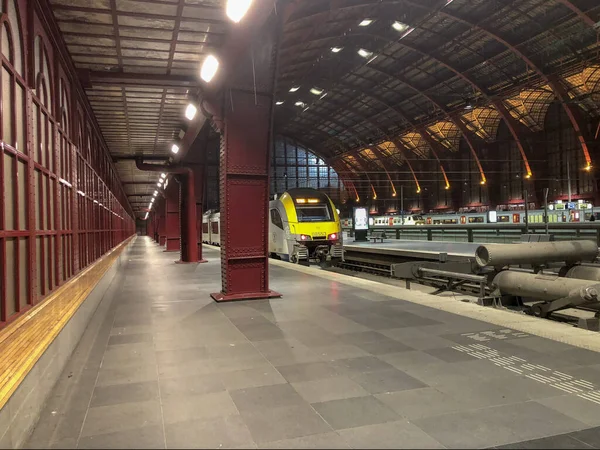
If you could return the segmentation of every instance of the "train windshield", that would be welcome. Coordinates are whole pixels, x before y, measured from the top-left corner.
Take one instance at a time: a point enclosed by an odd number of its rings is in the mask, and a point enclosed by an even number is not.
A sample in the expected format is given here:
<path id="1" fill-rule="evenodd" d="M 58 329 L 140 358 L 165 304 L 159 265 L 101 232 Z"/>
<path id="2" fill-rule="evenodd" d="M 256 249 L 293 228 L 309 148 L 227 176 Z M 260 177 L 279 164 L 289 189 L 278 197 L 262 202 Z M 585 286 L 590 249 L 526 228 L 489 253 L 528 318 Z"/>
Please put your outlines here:
<path id="1" fill-rule="evenodd" d="M 308 205 L 306 206 L 296 205 L 296 209 L 297 217 L 299 222 L 315 222 L 332 221 L 333 217 L 330 210 L 327 205 L 323 204 L 324 205 Z"/>

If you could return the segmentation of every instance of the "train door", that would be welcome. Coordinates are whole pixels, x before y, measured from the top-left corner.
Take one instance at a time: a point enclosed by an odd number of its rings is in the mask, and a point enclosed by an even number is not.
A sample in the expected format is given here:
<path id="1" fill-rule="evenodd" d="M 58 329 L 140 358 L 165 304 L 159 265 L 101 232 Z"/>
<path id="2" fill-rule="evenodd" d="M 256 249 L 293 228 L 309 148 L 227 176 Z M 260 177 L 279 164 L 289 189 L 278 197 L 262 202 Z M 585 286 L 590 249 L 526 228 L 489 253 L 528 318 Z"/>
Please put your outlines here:
<path id="1" fill-rule="evenodd" d="M 521 221 L 521 217 L 520 213 L 513 213 L 513 223 L 520 223 Z"/>
<path id="2" fill-rule="evenodd" d="M 391 228 L 394 224 L 394 219 L 393 217 L 389 217 L 388 222 L 388 224 Z"/>
<path id="3" fill-rule="evenodd" d="M 461 216 L 460 219 L 460 223 L 462 224 L 466 224 L 467 220 L 466 216 Z"/>

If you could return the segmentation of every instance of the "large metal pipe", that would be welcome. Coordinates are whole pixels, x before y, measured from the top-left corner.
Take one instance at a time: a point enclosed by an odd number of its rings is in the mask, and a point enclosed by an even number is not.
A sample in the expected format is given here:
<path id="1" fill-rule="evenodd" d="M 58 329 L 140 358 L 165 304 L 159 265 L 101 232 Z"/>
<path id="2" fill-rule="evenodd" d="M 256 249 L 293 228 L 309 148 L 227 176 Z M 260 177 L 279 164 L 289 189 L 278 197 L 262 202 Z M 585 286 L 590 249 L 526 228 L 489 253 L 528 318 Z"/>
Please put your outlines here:
<path id="1" fill-rule="evenodd" d="M 555 275 L 541 274 L 532 274 L 506 270 L 498 273 L 493 279 L 493 283 L 500 291 L 504 295 L 510 295 L 534 298 L 546 301 L 550 301 L 572 296 L 574 292 L 587 289 L 598 285 L 597 281 L 575 279 L 560 277 Z"/>
<path id="2" fill-rule="evenodd" d="M 538 265 L 553 262 L 564 262 L 573 263 L 583 261 L 592 261 L 598 256 L 598 246 L 596 242 L 588 240 L 577 240 L 575 241 L 530 243 L 514 244 L 488 244 L 478 247 L 475 254 L 477 264 L 481 267 L 489 266 L 498 267 L 503 267 L 509 265 L 529 264 Z"/>
<path id="3" fill-rule="evenodd" d="M 158 164 L 146 164 L 140 159 L 136 159 L 136 166 L 139 170 L 156 172 L 173 173 L 186 175 L 186 187 L 183 201 L 184 209 L 181 220 L 183 235 L 186 246 L 182 241 L 181 250 L 181 262 L 198 262 L 198 239 L 196 227 L 196 207 L 195 188 L 194 173 L 191 168 L 183 166 L 173 166 Z"/>
<path id="4" fill-rule="evenodd" d="M 570 278 L 595 281 L 600 282 L 600 266 L 577 265 L 573 267 L 568 270 L 565 276 L 568 278 Z"/>

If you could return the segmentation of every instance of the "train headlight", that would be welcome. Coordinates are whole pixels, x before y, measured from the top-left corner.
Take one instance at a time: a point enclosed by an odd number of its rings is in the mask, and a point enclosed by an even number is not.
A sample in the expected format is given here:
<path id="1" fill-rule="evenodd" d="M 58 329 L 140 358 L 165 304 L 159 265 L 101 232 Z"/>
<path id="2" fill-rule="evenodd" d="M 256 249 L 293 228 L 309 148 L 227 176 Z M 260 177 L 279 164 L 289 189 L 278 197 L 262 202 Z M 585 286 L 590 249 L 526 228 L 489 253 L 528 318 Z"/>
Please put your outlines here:
<path id="1" fill-rule="evenodd" d="M 338 238 L 338 237 L 337 233 L 333 233 L 328 236 L 328 240 L 337 240 Z"/>
<path id="2" fill-rule="evenodd" d="M 309 237 L 307 235 L 301 234 L 300 236 L 300 240 L 303 241 L 309 240 L 308 239 Z"/>

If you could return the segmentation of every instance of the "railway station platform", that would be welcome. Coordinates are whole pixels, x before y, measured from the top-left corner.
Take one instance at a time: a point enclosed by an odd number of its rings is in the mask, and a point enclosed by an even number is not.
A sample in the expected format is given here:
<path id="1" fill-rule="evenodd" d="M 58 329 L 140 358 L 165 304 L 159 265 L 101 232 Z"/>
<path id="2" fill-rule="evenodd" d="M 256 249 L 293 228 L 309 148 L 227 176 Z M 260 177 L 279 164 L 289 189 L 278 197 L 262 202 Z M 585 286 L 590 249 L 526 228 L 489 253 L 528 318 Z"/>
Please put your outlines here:
<path id="1" fill-rule="evenodd" d="M 173 265 L 174 254 L 165 252 L 148 238 L 138 237 L 69 361 L 25 448 L 531 448 L 600 448 L 600 340 L 598 334 L 539 319 L 464 303 L 335 273 L 274 261 L 270 264 L 272 289 L 284 294 L 280 299 L 215 304 L 208 294 L 219 290 L 220 272 L 219 251 L 207 248 L 204 255 L 210 262 L 200 265 Z"/>

